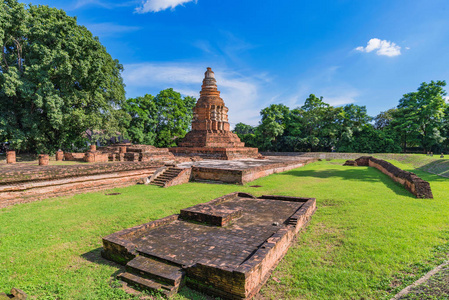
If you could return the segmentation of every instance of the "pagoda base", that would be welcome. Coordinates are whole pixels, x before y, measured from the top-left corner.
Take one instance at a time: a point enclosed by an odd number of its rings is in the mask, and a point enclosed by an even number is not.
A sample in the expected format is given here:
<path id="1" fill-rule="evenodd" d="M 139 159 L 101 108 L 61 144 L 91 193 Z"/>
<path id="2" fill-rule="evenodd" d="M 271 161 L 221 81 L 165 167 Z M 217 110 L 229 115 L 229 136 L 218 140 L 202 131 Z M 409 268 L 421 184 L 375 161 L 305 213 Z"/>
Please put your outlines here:
<path id="1" fill-rule="evenodd" d="M 198 156 L 204 159 L 232 160 L 240 159 L 253 158 L 257 158 L 262 156 L 259 153 L 257 148 L 242 147 L 232 148 L 205 147 L 173 147 L 168 150 L 176 156 Z"/>

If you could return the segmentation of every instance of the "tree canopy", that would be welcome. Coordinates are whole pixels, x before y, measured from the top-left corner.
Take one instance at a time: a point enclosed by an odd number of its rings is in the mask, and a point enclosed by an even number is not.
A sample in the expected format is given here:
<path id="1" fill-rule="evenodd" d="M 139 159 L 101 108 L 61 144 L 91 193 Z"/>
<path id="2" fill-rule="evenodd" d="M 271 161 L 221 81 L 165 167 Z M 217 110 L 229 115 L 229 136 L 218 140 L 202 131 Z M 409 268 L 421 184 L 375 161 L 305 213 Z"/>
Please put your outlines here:
<path id="1" fill-rule="evenodd" d="M 75 143 L 83 139 L 83 133 L 87 129 L 99 129 L 114 132 L 120 129 L 120 124 L 117 120 L 118 109 L 125 99 L 124 87 L 121 76 L 122 66 L 108 54 L 104 46 L 83 26 L 77 25 L 76 18 L 67 16 L 64 11 L 46 6 L 26 6 L 15 0 L 5 0 L 0 3 L 0 45 L 3 49 L 0 64 L 0 140 L 9 141 L 14 149 L 41 152 L 53 152 L 59 148 L 70 148 Z"/>
<path id="2" fill-rule="evenodd" d="M 273 104 L 261 110 L 261 120 L 258 126 L 254 127 L 241 123 L 237 124 L 235 131 L 246 144 L 258 148 L 263 151 L 329 151 L 333 149 L 343 152 L 365 152 L 369 153 L 384 152 L 396 152 L 405 151 L 409 148 L 415 148 L 419 151 L 441 151 L 448 148 L 449 122 L 449 107 L 445 101 L 444 97 L 446 93 L 443 88 L 447 84 L 443 81 L 432 82 L 428 83 L 422 83 L 416 92 L 405 94 L 396 107 L 381 113 L 373 118 L 368 115 L 365 106 L 350 104 L 340 107 L 334 107 L 325 102 L 323 98 L 310 94 L 303 106 L 291 109 L 282 104 Z"/>
<path id="3" fill-rule="evenodd" d="M 162 91 L 155 97 L 148 94 L 143 97 L 132 98 L 127 100 L 122 109 L 131 117 L 131 121 L 127 125 L 127 130 L 131 140 L 135 143 L 150 144 L 159 147 L 168 147 L 175 146 L 177 140 L 184 137 L 190 127 L 193 115 L 193 108 L 196 102 L 195 98 L 189 96 L 181 97 L 181 94 L 170 88 Z"/>

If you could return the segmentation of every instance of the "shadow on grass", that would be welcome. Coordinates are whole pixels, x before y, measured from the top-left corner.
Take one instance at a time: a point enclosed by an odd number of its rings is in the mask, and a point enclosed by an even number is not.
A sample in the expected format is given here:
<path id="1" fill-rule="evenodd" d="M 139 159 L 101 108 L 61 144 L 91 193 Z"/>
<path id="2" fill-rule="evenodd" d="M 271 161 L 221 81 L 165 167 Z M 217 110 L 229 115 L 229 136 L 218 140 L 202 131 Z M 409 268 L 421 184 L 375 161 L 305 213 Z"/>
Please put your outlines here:
<path id="1" fill-rule="evenodd" d="M 282 173 L 280 175 L 290 175 L 301 177 L 328 178 L 339 178 L 344 180 L 348 180 L 368 182 L 381 182 L 388 188 L 398 195 L 412 198 L 416 198 L 412 193 L 407 190 L 400 184 L 394 181 L 389 177 L 378 170 L 374 168 L 346 167 L 348 168 L 344 170 L 333 169 L 329 170 L 307 170 L 297 169 Z"/>
<path id="2" fill-rule="evenodd" d="M 444 178 L 449 178 L 449 160 L 445 159 L 442 159 L 438 161 L 434 161 L 417 168 L 417 170 L 439 176 L 441 180 L 448 180 Z"/>
<path id="3" fill-rule="evenodd" d="M 111 273 L 111 277 L 115 279 L 121 273 L 125 272 L 125 266 L 106 259 L 101 256 L 101 251 L 103 250 L 103 246 L 98 248 L 94 249 L 81 255 L 81 257 L 90 262 L 95 263 L 101 265 L 105 265 L 117 268 L 119 269 L 112 274 Z M 221 298 L 208 296 L 185 286 L 177 293 L 187 299 L 196 300 L 215 300 Z M 145 290 L 136 286 L 132 286 L 132 290 L 133 289 L 140 292 L 146 291 Z"/>
<path id="4" fill-rule="evenodd" d="M 98 248 L 94 249 L 81 255 L 81 257 L 90 262 L 95 263 L 101 265 L 105 265 L 113 267 L 118 268 L 118 270 L 112 274 L 110 275 L 115 278 L 117 275 L 125 271 L 125 267 L 122 265 L 112 261 L 106 259 L 101 256 L 101 251 L 103 250 L 103 246 Z"/>

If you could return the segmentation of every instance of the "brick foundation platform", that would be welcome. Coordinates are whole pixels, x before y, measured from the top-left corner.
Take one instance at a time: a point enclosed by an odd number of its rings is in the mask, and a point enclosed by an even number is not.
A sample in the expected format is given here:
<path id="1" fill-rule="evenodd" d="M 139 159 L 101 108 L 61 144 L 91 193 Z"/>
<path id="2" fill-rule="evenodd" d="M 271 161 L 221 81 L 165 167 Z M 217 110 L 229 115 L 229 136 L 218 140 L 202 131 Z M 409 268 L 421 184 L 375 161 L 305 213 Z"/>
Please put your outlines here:
<path id="1" fill-rule="evenodd" d="M 135 184 L 143 178 L 151 176 L 156 170 L 165 164 L 162 162 L 121 162 L 117 163 L 104 163 L 77 165 L 59 166 L 32 166 L 20 163 L 2 167 L 0 177 L 0 208 L 16 204 L 33 201 L 46 198 L 61 196 L 126 186 Z"/>
<path id="2" fill-rule="evenodd" d="M 280 196 L 264 196 L 257 198 L 245 193 L 232 193 L 209 202 L 181 210 L 180 215 L 174 215 L 155 221 L 120 231 L 103 238 L 104 257 L 122 264 L 126 264 L 126 272 L 119 275 L 120 279 L 143 288 L 159 290 L 167 295 L 172 295 L 185 284 L 195 289 L 227 299 L 248 299 L 254 296 L 270 276 L 272 271 L 285 254 L 301 229 L 307 225 L 316 209 L 315 199 Z"/>
<path id="3" fill-rule="evenodd" d="M 244 184 L 269 175 L 282 172 L 301 167 L 305 165 L 316 161 L 316 158 L 298 157 L 278 157 L 272 156 L 265 159 L 243 159 L 230 161 L 216 160 L 206 160 L 188 163 L 182 163 L 177 165 L 180 167 L 184 167 L 191 166 L 192 169 L 191 180 L 199 182 L 205 181 L 238 184 Z"/>
<path id="4" fill-rule="evenodd" d="M 231 148 L 197 147 L 175 147 L 168 149 L 176 156 L 197 156 L 206 159 L 229 160 L 233 160 L 257 157 L 259 156 L 258 149 L 256 148 L 240 147 L 242 148 Z"/>

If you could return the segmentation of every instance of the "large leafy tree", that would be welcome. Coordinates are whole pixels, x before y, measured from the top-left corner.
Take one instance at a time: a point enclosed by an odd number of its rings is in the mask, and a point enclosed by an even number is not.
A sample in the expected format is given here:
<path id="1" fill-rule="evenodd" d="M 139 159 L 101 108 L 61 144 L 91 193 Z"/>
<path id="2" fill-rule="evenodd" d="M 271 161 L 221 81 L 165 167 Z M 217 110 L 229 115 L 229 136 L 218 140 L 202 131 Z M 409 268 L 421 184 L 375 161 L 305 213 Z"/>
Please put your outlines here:
<path id="1" fill-rule="evenodd" d="M 445 139 L 442 135 L 443 119 L 445 110 L 447 105 L 444 98 L 446 94 L 444 88 L 446 81 L 432 81 L 429 83 L 422 83 L 416 92 L 406 94 L 400 99 L 397 112 L 394 115 L 394 126 L 398 132 L 402 132 L 403 138 L 403 144 L 404 152 L 407 144 L 414 139 L 425 151 L 429 151 L 435 146 L 442 143 Z"/>
<path id="2" fill-rule="evenodd" d="M 83 26 L 77 25 L 76 18 L 68 17 L 64 11 L 46 6 L 26 6 L 14 0 L 3 0 L 0 4 L 0 45 L 2 52 L 0 63 L 0 140 L 9 140 L 15 149 L 42 152 L 52 152 L 60 148 L 70 148 L 72 144 L 82 139 L 86 129 L 102 129 L 113 132 L 119 130 L 119 122 L 115 121 L 119 108 L 124 100 L 124 87 L 121 76 L 122 66 L 108 54 L 104 46 Z"/>
<path id="3" fill-rule="evenodd" d="M 234 129 L 234 133 L 238 135 L 242 142 L 244 142 L 247 147 L 259 147 L 258 139 L 259 140 L 260 140 L 259 136 L 256 135 L 256 127 L 251 126 L 240 122 L 241 123 L 237 123 Z"/>
<path id="4" fill-rule="evenodd" d="M 366 125 L 370 122 L 372 118 L 368 116 L 367 111 L 365 106 L 360 106 L 353 104 L 349 104 L 344 106 L 341 115 L 340 113 L 340 118 L 336 120 L 339 124 L 338 123 L 340 133 L 339 134 L 338 148 L 340 149 L 342 146 L 353 142 L 356 138 L 358 133 L 365 129 L 366 129 Z"/>
<path id="5" fill-rule="evenodd" d="M 333 107 L 323 101 L 323 97 L 318 98 L 312 93 L 306 100 L 304 105 L 298 110 L 298 118 L 300 118 L 302 123 L 302 138 L 300 142 L 301 148 L 307 151 L 329 151 L 333 145 L 335 145 L 339 132 L 339 128 L 338 124 L 341 123 L 342 115 L 343 115 L 341 107 Z"/>
<path id="6" fill-rule="evenodd" d="M 374 121 L 374 128 L 377 130 L 384 130 L 390 128 L 396 112 L 397 112 L 397 108 L 393 108 L 388 110 L 387 111 L 381 112 L 373 119 Z"/>
<path id="7" fill-rule="evenodd" d="M 268 107 L 261 110 L 260 114 L 262 118 L 260 125 L 257 127 L 256 134 L 257 138 L 259 141 L 261 150 L 273 150 L 277 151 L 282 149 L 278 149 L 279 138 L 283 135 L 287 122 L 290 111 L 288 107 L 282 104 L 273 104 Z"/>
<path id="8" fill-rule="evenodd" d="M 176 146 L 176 141 L 185 136 L 191 125 L 193 114 L 193 108 L 196 102 L 195 98 L 188 96 L 182 98 L 180 93 L 176 92 L 171 88 L 161 91 L 154 99 L 154 103 L 157 109 L 154 117 L 156 121 L 154 131 L 156 136 L 154 145 L 158 147 L 167 147 Z"/>
<path id="9" fill-rule="evenodd" d="M 193 115 L 193 108 L 196 102 L 195 98 L 189 96 L 181 97 L 181 94 L 170 88 L 162 91 L 155 97 L 149 94 L 142 97 L 132 98 L 128 99 L 122 107 L 124 112 L 130 116 L 130 122 L 126 122 L 127 132 L 132 142 L 136 143 L 154 145 L 158 147 L 168 147 L 175 146 L 178 139 L 183 138 L 189 129 Z"/>
<path id="10" fill-rule="evenodd" d="M 140 144 L 147 144 L 152 145 L 155 143 L 156 135 L 156 131 L 155 131 L 157 122 L 156 118 L 157 110 L 153 95 L 147 94 L 145 96 L 141 97 L 127 99 L 123 106 L 123 110 L 131 117 L 131 121 L 127 125 L 127 132 L 132 142 Z"/>

